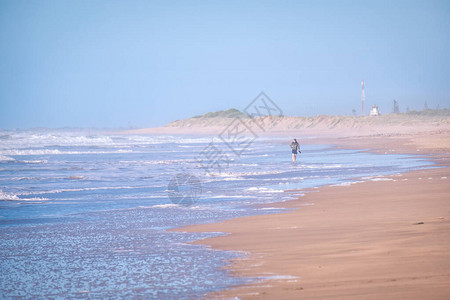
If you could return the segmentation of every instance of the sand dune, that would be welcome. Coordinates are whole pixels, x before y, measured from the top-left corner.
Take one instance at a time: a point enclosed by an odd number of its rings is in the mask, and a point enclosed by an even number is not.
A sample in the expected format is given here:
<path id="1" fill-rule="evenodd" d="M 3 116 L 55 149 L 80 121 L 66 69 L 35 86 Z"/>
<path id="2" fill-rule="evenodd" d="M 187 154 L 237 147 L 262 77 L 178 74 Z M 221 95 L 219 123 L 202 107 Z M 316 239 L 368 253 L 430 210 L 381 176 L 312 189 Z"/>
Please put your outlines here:
<path id="1" fill-rule="evenodd" d="M 340 116 L 322 115 L 311 117 L 267 116 L 253 119 L 242 113 L 226 114 L 225 116 L 217 112 L 182 120 L 174 121 L 162 127 L 131 130 L 124 132 L 130 134 L 216 134 L 221 132 L 231 124 L 238 118 L 256 133 L 266 135 L 283 135 L 296 133 L 303 135 L 316 135 L 325 134 L 349 136 L 353 135 L 382 134 L 408 134 L 413 128 L 415 132 L 440 131 L 450 131 L 450 116 L 427 115 L 390 114 L 373 117 L 367 116 Z M 256 124 L 264 124 L 263 129 Z"/>
<path id="2" fill-rule="evenodd" d="M 373 117 L 365 116 L 339 116 L 321 115 L 313 117 L 280 117 L 270 116 L 262 117 L 269 124 L 275 124 L 271 128 L 276 130 L 287 129 L 337 129 L 341 128 L 348 129 L 354 129 L 370 127 L 384 127 L 397 126 L 408 127 L 422 125 L 426 127 L 441 127 L 445 125 L 450 125 L 450 117 L 446 116 L 423 116 L 401 115 L 390 114 Z M 215 127 L 219 125 L 227 126 L 232 118 L 215 117 L 211 118 L 203 118 L 192 118 L 171 122 L 165 127 L 178 128 L 189 127 L 191 128 L 196 127 L 200 128 L 209 127 Z M 248 124 L 252 124 L 249 118 L 243 118 Z"/>

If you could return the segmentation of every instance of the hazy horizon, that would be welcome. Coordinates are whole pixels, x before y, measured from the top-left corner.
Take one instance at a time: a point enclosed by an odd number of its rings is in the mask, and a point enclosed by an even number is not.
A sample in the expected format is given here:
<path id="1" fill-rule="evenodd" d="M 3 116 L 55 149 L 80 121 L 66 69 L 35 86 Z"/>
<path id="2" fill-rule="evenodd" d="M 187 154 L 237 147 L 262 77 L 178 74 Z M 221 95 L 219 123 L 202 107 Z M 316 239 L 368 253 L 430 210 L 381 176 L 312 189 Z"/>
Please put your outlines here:
<path id="1" fill-rule="evenodd" d="M 361 79 L 365 79 L 366 115 L 372 105 L 378 105 L 382 114 L 391 113 L 394 98 L 402 110 L 423 110 L 425 102 L 431 108 L 450 106 L 450 3 L 446 1 L 352 2 L 272 1 L 222 2 L 216 1 L 174 2 L 154 1 L 20 1 L 0 0 L 0 129 L 41 127 L 54 128 L 70 127 L 97 128 L 158 127 L 175 120 L 231 108 L 242 110 L 263 90 L 288 116 L 351 115 L 353 108 L 359 115 L 361 108 Z"/>

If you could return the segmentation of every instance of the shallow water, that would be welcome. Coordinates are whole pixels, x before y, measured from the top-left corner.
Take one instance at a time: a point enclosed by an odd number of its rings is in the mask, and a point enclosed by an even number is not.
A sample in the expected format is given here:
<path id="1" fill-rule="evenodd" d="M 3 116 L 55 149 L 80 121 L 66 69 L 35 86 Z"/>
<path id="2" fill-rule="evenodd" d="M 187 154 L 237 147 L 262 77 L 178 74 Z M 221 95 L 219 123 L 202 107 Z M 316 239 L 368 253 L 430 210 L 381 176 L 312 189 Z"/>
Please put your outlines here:
<path id="1" fill-rule="evenodd" d="M 214 137 L 174 136 L 132 136 L 110 135 L 84 131 L 12 131 L 0 133 L 0 292 L 2 298 L 18 296 L 34 297 L 99 298 L 118 296 L 130 297 L 191 299 L 242 282 L 221 269 L 227 260 L 243 254 L 213 250 L 199 246 L 187 245 L 190 241 L 220 234 L 193 234 L 168 232 L 167 229 L 191 224 L 212 222 L 233 217 L 279 212 L 280 209 L 261 209 L 256 204 L 290 200 L 299 195 L 286 190 L 321 186 L 327 184 L 348 184 L 363 177 L 367 180 L 381 180 L 382 176 L 432 166 L 430 162 L 419 156 L 391 154 L 380 155 L 353 150 L 339 150 L 327 145 L 302 145 L 302 153 L 294 166 L 290 157 L 289 141 L 259 137 L 249 146 L 239 150 L 238 155 Z M 218 151 L 209 151 L 212 140 L 222 154 L 222 160 L 216 160 Z"/>

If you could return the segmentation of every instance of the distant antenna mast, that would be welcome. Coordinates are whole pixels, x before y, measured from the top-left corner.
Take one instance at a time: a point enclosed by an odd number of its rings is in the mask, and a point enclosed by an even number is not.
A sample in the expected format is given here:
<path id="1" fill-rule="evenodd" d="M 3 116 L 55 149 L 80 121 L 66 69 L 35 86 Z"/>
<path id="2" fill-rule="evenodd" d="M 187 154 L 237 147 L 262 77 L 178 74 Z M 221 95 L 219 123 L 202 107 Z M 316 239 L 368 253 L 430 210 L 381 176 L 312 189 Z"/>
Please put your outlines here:
<path id="1" fill-rule="evenodd" d="M 365 101 L 365 86 L 364 79 L 362 79 L 361 86 L 362 84 L 362 88 L 361 101 L 362 102 L 361 113 L 363 115 L 365 115 L 365 111 L 364 107 Z"/>

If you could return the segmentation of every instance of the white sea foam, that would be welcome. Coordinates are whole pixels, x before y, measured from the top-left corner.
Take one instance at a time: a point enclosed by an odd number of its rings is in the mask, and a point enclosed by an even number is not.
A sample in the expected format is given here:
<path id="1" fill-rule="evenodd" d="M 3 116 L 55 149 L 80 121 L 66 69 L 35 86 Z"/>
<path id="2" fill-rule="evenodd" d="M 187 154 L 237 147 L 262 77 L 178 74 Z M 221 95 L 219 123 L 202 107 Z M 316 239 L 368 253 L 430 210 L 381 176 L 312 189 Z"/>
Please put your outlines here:
<path id="1" fill-rule="evenodd" d="M 153 208 L 153 206 L 138 206 L 136 207 L 119 208 L 113 209 L 109 209 L 97 210 L 97 212 L 103 212 L 120 211 L 129 211 L 133 210 L 146 209 Z"/>
<path id="2" fill-rule="evenodd" d="M 242 172 L 229 172 L 215 173 L 208 176 L 216 177 L 220 177 L 224 178 L 229 177 L 236 178 L 245 179 L 244 176 L 252 176 L 269 175 L 273 175 L 282 173 L 284 171 L 276 170 L 268 170 L 266 171 L 262 171 Z"/>
<path id="3" fill-rule="evenodd" d="M 332 186 L 349 186 L 357 183 L 364 182 L 362 181 L 352 181 L 350 182 L 344 182 L 337 184 L 329 185 Z"/>
<path id="4" fill-rule="evenodd" d="M 214 196 L 211 196 L 206 198 L 213 199 L 219 199 L 234 198 L 238 199 L 243 198 L 248 198 L 247 196 L 241 195 L 218 195 Z"/>
<path id="5" fill-rule="evenodd" d="M 237 165 L 238 166 L 242 166 L 246 167 L 248 166 L 252 167 L 256 167 L 259 165 L 255 163 L 242 163 Z"/>
<path id="6" fill-rule="evenodd" d="M 374 177 L 376 178 L 372 178 L 371 181 L 395 181 L 395 180 L 391 178 L 381 177 Z"/>
<path id="7" fill-rule="evenodd" d="M 292 280 L 300 278 L 301 277 L 289 275 L 270 275 L 268 276 L 264 276 L 260 277 L 260 279 L 267 280 Z"/>
<path id="8" fill-rule="evenodd" d="M 133 150 L 126 149 L 122 149 L 107 151 L 63 151 L 56 149 L 12 149 L 8 150 L 0 150 L 0 155 L 22 156 L 45 155 L 63 155 L 86 154 L 102 154 L 123 153 L 133 153 Z M 34 161 L 27 161 L 32 162 Z M 22 162 L 28 162 L 24 161 Z M 38 161 L 41 162 L 43 161 Z"/>
<path id="9" fill-rule="evenodd" d="M 73 176 L 69 176 L 61 177 L 63 176 L 47 177 L 30 177 L 26 176 L 20 177 L 15 177 L 11 178 L 10 180 L 14 181 L 33 180 L 58 180 L 62 179 L 79 180 L 85 179 L 85 176 L 81 176 L 75 175 Z M 0 179 L 1 180 L 9 180 L 9 179 Z"/>
<path id="10" fill-rule="evenodd" d="M 265 207 L 263 208 L 258 209 L 260 210 L 283 210 L 283 208 L 269 207 Z"/>
<path id="11" fill-rule="evenodd" d="M 20 200 L 18 196 L 14 194 L 7 193 L 3 193 L 0 189 L 0 200 Z"/>
<path id="12" fill-rule="evenodd" d="M 316 164 L 314 165 L 300 165 L 300 167 L 308 169 L 328 169 L 341 168 L 344 166 L 340 164 Z"/>
<path id="13" fill-rule="evenodd" d="M 191 210 L 206 210 L 209 208 L 202 206 L 189 206 L 187 207 Z"/>
<path id="14" fill-rule="evenodd" d="M 15 159 L 11 157 L 0 154 L 0 162 L 6 162 L 15 161 Z"/>
<path id="15" fill-rule="evenodd" d="M 140 160 L 142 161 L 134 160 L 122 160 L 118 162 L 122 164 L 133 165 L 165 165 L 172 164 L 187 163 L 194 162 L 197 160 L 191 159 L 175 159 L 173 160 Z"/>
<path id="16" fill-rule="evenodd" d="M 237 176 L 235 177 L 230 177 L 222 179 L 225 181 L 234 181 L 245 180 L 245 178 Z"/>
<path id="17" fill-rule="evenodd" d="M 36 147 L 59 146 L 99 146 L 103 145 L 104 146 L 113 145 L 114 143 L 111 137 L 105 135 L 99 136 L 85 135 L 81 133 L 65 133 L 61 132 L 49 133 L 41 133 L 32 131 L 12 133 L 6 141 L 0 140 L 0 147 L 4 149 L 7 148 L 23 148 Z"/>
<path id="18" fill-rule="evenodd" d="M 284 191 L 285 190 L 280 190 L 272 189 L 264 187 L 249 187 L 251 188 L 247 188 L 246 191 L 253 191 L 261 193 L 283 193 Z"/>
<path id="19" fill-rule="evenodd" d="M 68 176 L 70 177 L 65 177 L 65 179 L 69 179 L 76 180 L 84 179 L 86 177 L 82 176 Z"/>
<path id="20" fill-rule="evenodd" d="M 137 187 L 125 186 L 122 186 L 118 187 L 96 187 L 82 188 L 62 189 L 57 189 L 53 190 L 43 191 L 25 192 L 18 195 L 35 195 L 52 194 L 56 194 L 66 192 L 74 192 L 87 191 L 108 190 L 113 190 L 128 189 L 139 188 Z"/>
<path id="21" fill-rule="evenodd" d="M 10 193 L 4 193 L 1 189 L 0 192 L 0 200 L 13 201 L 39 201 L 50 200 L 47 198 L 34 197 L 28 198 L 20 198 L 18 195 Z"/>
<path id="22" fill-rule="evenodd" d="M 21 198 L 18 200 L 23 201 L 47 201 L 51 199 L 47 198 L 37 197 L 34 197 L 30 198 Z"/>
<path id="23" fill-rule="evenodd" d="M 22 155 L 44 155 L 61 154 L 61 151 L 56 149 L 29 149 L 25 150 L 13 149 L 11 150 L 4 150 L 0 151 L 4 154 L 9 155 L 21 156 Z"/>
<path id="24" fill-rule="evenodd" d="M 17 162 L 22 163 L 37 164 L 44 164 L 48 163 L 48 160 L 22 160 Z"/>
<path id="25" fill-rule="evenodd" d="M 176 204 L 172 204 L 172 203 L 170 204 L 160 204 L 151 206 L 151 208 L 171 208 L 180 207 L 180 205 Z"/>
<path id="26" fill-rule="evenodd" d="M 150 136 L 144 135 L 135 135 L 133 136 L 128 136 L 127 138 L 129 142 L 141 144 L 157 144 L 168 143 L 183 144 L 182 146 L 187 146 L 184 144 L 204 143 L 210 143 L 212 138 L 198 137 L 185 137 L 165 135 Z"/>
<path id="27" fill-rule="evenodd" d="M 10 179 L 14 181 L 30 180 L 40 180 L 43 178 L 39 177 L 14 177 Z"/>

